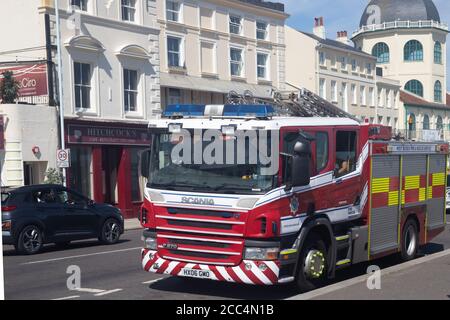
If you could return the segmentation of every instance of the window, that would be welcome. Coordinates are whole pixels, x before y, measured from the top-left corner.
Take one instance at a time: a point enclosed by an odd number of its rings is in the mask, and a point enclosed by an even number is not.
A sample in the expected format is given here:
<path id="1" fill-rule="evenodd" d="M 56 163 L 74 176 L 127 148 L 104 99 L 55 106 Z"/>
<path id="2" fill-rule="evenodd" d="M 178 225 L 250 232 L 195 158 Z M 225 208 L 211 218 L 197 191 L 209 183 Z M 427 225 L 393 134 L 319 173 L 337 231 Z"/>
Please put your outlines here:
<path id="1" fill-rule="evenodd" d="M 438 130 L 443 130 L 443 118 L 440 116 L 437 117 L 436 128 Z"/>
<path id="2" fill-rule="evenodd" d="M 79 195 L 69 191 L 61 190 L 59 190 L 55 192 L 55 197 L 56 203 L 73 206 L 82 206 L 87 205 L 87 199 Z"/>
<path id="3" fill-rule="evenodd" d="M 430 121 L 429 116 L 425 114 L 424 116 L 423 123 L 423 130 L 430 130 Z"/>
<path id="4" fill-rule="evenodd" d="M 326 62 L 326 57 L 325 52 L 319 52 L 319 64 L 323 66 L 325 66 Z"/>
<path id="5" fill-rule="evenodd" d="M 342 70 L 346 70 L 347 68 L 347 61 L 346 57 L 341 57 L 341 68 Z"/>
<path id="6" fill-rule="evenodd" d="M 241 77 L 243 72 L 243 64 L 242 49 L 232 48 L 230 50 L 230 64 L 231 76 Z"/>
<path id="7" fill-rule="evenodd" d="M 77 9 L 82 11 L 86 11 L 88 10 L 87 5 L 87 1 L 89 0 L 71 0 L 71 6 L 76 8 Z"/>
<path id="8" fill-rule="evenodd" d="M 325 132 L 317 132 L 316 137 L 315 143 L 316 147 L 316 172 L 319 173 L 324 169 L 325 169 L 328 163 L 328 143 L 329 145 L 328 138 L 328 134 Z"/>
<path id="9" fill-rule="evenodd" d="M 372 64 L 371 63 L 367 63 L 366 66 L 367 73 L 368 75 L 372 75 L 372 70 L 373 72 L 372 68 Z"/>
<path id="10" fill-rule="evenodd" d="M 378 124 L 383 125 L 383 116 L 378 116 Z"/>
<path id="11" fill-rule="evenodd" d="M 404 51 L 404 60 L 407 61 L 423 61 L 423 47 L 421 43 L 419 41 L 415 40 L 411 40 L 405 44 Z"/>
<path id="12" fill-rule="evenodd" d="M 337 102 L 337 82 L 335 81 L 331 81 L 331 90 L 332 100 L 333 102 Z"/>
<path id="13" fill-rule="evenodd" d="M 423 86 L 421 82 L 417 80 L 412 80 L 408 82 L 407 82 L 405 86 L 405 90 L 417 95 L 423 97 Z"/>
<path id="14" fill-rule="evenodd" d="M 365 86 L 361 86 L 360 89 L 360 105 L 366 105 L 366 93 Z"/>
<path id="15" fill-rule="evenodd" d="M 166 19 L 169 21 L 180 22 L 180 3 L 173 1 L 167 0 L 166 3 Z"/>
<path id="16" fill-rule="evenodd" d="M 352 84 L 351 87 L 352 100 L 352 104 L 355 105 L 357 104 L 357 100 L 356 85 L 354 84 Z"/>
<path id="17" fill-rule="evenodd" d="M 130 148 L 131 167 L 130 171 L 131 181 L 131 200 L 134 202 L 138 202 L 142 201 L 142 193 L 140 192 L 141 188 L 140 189 L 140 184 L 139 163 L 139 157 L 140 149 L 136 148 Z"/>
<path id="18" fill-rule="evenodd" d="M 74 190 L 82 194 L 87 197 L 91 197 L 91 178 L 92 172 L 91 168 L 92 162 L 92 150 L 90 147 L 80 146 L 71 146 L 71 150 L 70 155 L 71 159 L 70 178 L 70 189 Z"/>
<path id="19" fill-rule="evenodd" d="M 347 87 L 347 83 L 342 83 L 341 89 L 342 101 L 343 107 L 346 112 L 348 109 L 348 96 Z"/>
<path id="20" fill-rule="evenodd" d="M 268 34 L 267 30 L 268 26 L 267 23 L 263 22 L 258 22 L 256 23 L 257 31 L 257 39 L 260 40 L 266 40 L 267 38 L 267 34 Z"/>
<path id="21" fill-rule="evenodd" d="M 257 56 L 257 70 L 258 78 L 263 79 L 268 79 L 267 66 L 268 59 L 268 55 L 263 53 L 258 53 Z"/>
<path id="22" fill-rule="evenodd" d="M 370 106 L 375 106 L 375 92 L 373 87 L 370 87 L 369 90 L 369 95 L 370 103 L 369 101 Z"/>
<path id="23" fill-rule="evenodd" d="M 136 112 L 137 110 L 138 83 L 138 73 L 136 70 L 132 70 L 124 69 L 123 73 L 124 81 L 124 106 L 126 112 Z"/>
<path id="24" fill-rule="evenodd" d="M 434 63 L 438 64 L 442 64 L 442 46 L 440 42 L 435 42 L 434 49 Z"/>
<path id="25" fill-rule="evenodd" d="M 391 119 L 391 117 L 387 117 L 386 120 L 386 125 L 388 126 L 392 126 Z"/>
<path id="26" fill-rule="evenodd" d="M 135 9 L 136 0 L 121 0 L 122 14 L 122 20 L 125 21 L 133 22 L 135 21 L 135 17 L 136 7 Z"/>
<path id="27" fill-rule="evenodd" d="M 440 81 L 436 81 L 434 87 L 434 101 L 440 103 L 442 102 L 442 85 Z"/>
<path id="28" fill-rule="evenodd" d="M 167 39 L 168 53 L 168 63 L 169 67 L 181 67 L 181 51 L 180 53 L 181 45 L 181 40 L 180 38 L 172 37 L 169 36 Z"/>
<path id="29" fill-rule="evenodd" d="M 408 118 L 408 126 L 409 130 L 414 131 L 416 130 L 416 118 L 415 114 L 411 113 Z"/>
<path id="30" fill-rule="evenodd" d="M 91 64 L 80 63 L 74 62 L 74 73 L 75 95 L 75 107 L 78 109 L 89 109 L 91 106 Z"/>
<path id="31" fill-rule="evenodd" d="M 336 152 L 335 173 L 335 177 L 338 178 L 348 174 L 356 170 L 356 143 L 357 141 L 356 136 L 356 132 L 348 131 L 341 131 L 336 133 Z"/>
<path id="32" fill-rule="evenodd" d="M 242 30 L 242 18 L 237 16 L 234 16 L 230 15 L 230 19 L 229 24 L 230 33 L 240 35 Z"/>
<path id="33" fill-rule="evenodd" d="M 355 72 L 357 71 L 357 63 L 356 59 L 352 59 L 352 71 Z"/>
<path id="34" fill-rule="evenodd" d="M 326 80 L 322 78 L 319 81 L 319 96 L 324 99 L 328 98 L 326 96 Z"/>
<path id="35" fill-rule="evenodd" d="M 377 59 L 377 63 L 381 64 L 385 63 L 389 63 L 390 59 L 390 52 L 389 48 L 387 44 L 380 42 L 382 43 L 378 43 L 373 47 L 372 51 L 372 55 L 376 57 Z"/>
<path id="36" fill-rule="evenodd" d="M 383 107 L 383 101 L 382 97 L 383 89 L 379 89 L 378 92 L 378 107 Z"/>
<path id="37" fill-rule="evenodd" d="M 180 89 L 170 88 L 168 90 L 168 105 L 174 105 L 181 104 L 182 100 L 181 102 L 182 93 Z"/>
<path id="38" fill-rule="evenodd" d="M 330 58 L 331 62 L 331 66 L 334 68 L 338 67 L 337 66 L 337 60 L 336 56 L 333 56 Z"/>

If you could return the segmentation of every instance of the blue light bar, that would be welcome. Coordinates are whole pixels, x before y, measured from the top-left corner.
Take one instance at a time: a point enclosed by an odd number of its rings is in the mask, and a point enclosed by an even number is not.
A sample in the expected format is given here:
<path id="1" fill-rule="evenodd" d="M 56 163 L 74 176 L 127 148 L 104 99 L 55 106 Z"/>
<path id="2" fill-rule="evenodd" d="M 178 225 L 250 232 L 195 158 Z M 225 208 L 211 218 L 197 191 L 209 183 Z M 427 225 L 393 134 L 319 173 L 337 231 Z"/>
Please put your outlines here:
<path id="1" fill-rule="evenodd" d="M 275 115 L 275 111 L 273 107 L 274 106 L 261 104 L 257 105 L 237 104 L 239 105 L 224 105 L 222 115 L 218 115 L 219 117 L 236 118 L 248 118 L 252 117 L 257 118 L 266 118 L 271 117 Z M 206 105 L 197 105 L 193 104 L 185 105 L 178 104 L 176 105 L 168 105 L 163 113 L 163 117 L 208 117 L 209 115 L 205 114 Z"/>
<path id="2" fill-rule="evenodd" d="M 241 104 L 241 105 L 224 105 L 223 117 L 252 117 L 265 118 L 273 116 L 275 112 L 273 106 L 269 105 L 245 105 Z"/>
<path id="3" fill-rule="evenodd" d="M 206 105 L 168 105 L 163 113 L 163 116 L 168 117 L 176 117 L 178 116 L 183 117 L 183 116 L 190 117 L 188 116 L 195 117 L 204 116 L 205 106 Z"/>

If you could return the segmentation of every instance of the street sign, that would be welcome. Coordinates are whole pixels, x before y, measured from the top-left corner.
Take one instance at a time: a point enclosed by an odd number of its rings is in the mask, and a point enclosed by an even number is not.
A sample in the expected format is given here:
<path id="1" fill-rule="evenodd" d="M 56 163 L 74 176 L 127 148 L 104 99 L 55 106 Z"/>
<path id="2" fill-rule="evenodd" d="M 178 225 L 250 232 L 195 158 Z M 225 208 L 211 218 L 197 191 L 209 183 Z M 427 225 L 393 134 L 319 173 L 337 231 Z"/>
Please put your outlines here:
<path id="1" fill-rule="evenodd" d="M 69 168 L 70 166 L 70 149 L 62 149 L 57 151 L 57 167 L 60 168 Z"/>

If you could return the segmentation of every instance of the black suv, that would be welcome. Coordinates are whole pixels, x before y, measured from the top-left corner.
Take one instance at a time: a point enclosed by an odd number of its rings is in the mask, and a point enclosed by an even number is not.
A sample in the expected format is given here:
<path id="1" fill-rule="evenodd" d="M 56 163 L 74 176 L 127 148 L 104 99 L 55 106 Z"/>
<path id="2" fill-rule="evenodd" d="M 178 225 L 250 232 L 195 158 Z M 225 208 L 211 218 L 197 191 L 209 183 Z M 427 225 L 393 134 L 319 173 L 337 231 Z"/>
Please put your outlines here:
<path id="1" fill-rule="evenodd" d="M 104 244 L 116 244 L 124 230 L 124 220 L 119 209 L 110 205 L 96 203 L 78 193 L 59 185 L 36 185 L 10 189 L 2 189 L 1 195 L 2 215 L 2 235 L 4 244 L 14 245 L 17 251 L 22 254 L 34 254 L 39 252 L 45 243 L 53 243 L 63 247 L 68 245 L 70 241 L 97 238 Z"/>

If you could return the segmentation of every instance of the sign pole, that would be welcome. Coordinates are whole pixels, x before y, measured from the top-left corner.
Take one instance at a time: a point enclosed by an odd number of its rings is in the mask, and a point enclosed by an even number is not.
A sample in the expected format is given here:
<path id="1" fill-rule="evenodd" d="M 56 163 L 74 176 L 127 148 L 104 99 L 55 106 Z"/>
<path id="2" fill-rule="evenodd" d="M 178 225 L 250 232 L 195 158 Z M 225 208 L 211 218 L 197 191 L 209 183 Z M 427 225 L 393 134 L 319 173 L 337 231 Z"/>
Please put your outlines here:
<path id="1" fill-rule="evenodd" d="M 60 25 L 59 4 L 59 0 L 55 0 L 56 24 L 57 41 L 58 63 L 58 80 L 59 102 L 59 110 L 60 130 L 60 134 L 61 148 L 62 150 L 66 149 L 65 144 L 65 137 L 64 114 L 64 103 L 63 80 L 62 62 L 61 43 L 61 32 Z M 63 185 L 67 187 L 66 174 L 66 169 L 61 167 L 63 178 Z"/>

